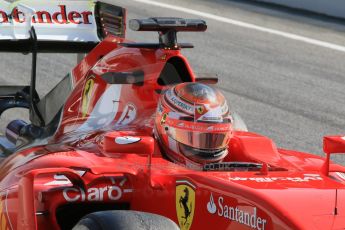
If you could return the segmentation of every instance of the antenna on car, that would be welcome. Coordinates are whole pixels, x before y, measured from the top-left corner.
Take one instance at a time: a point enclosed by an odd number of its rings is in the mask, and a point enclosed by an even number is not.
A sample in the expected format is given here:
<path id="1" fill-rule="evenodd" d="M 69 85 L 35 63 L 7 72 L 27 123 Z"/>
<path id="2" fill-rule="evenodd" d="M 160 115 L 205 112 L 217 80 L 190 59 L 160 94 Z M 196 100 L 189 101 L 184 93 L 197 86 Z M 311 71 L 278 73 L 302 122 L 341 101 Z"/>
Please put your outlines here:
<path id="1" fill-rule="evenodd" d="M 142 19 L 133 19 L 129 21 L 129 28 L 135 31 L 157 31 L 159 35 L 159 43 L 122 43 L 121 45 L 126 47 L 135 48 L 147 48 L 156 49 L 160 48 L 176 50 L 182 48 L 193 48 L 193 44 L 180 43 L 180 45 L 177 41 L 177 32 L 204 32 L 207 28 L 206 22 L 202 20 L 198 19 L 187 19 L 171 17 L 154 17 L 156 18 Z"/>

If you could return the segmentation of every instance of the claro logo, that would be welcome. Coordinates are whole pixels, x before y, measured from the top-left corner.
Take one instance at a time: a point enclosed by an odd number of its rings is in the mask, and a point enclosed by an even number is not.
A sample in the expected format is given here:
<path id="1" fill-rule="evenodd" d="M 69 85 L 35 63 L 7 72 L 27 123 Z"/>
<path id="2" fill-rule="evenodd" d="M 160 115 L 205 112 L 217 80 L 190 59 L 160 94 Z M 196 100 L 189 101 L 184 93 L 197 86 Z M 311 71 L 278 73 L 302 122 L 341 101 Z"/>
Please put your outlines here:
<path id="1" fill-rule="evenodd" d="M 73 188 L 67 188 L 63 190 L 63 197 L 64 197 L 66 201 L 70 202 L 83 201 L 100 201 L 109 200 L 114 201 L 119 200 L 122 196 L 122 191 L 120 187 L 118 186 L 112 185 L 114 186 L 109 186 L 98 188 L 90 188 L 85 191 L 83 189 Z"/>
<path id="2" fill-rule="evenodd" d="M 67 5 L 59 5 L 56 11 L 50 12 L 53 10 L 47 11 L 37 11 L 33 16 L 32 22 L 40 24 L 92 24 L 93 12 L 89 11 L 78 12 L 76 11 L 69 11 Z M 25 18 L 24 13 L 15 8 L 9 16 L 4 10 L 0 10 L 0 27 L 2 23 L 3 24 L 11 23 L 11 19 L 12 20 L 17 23 L 21 23 L 25 22 Z"/>

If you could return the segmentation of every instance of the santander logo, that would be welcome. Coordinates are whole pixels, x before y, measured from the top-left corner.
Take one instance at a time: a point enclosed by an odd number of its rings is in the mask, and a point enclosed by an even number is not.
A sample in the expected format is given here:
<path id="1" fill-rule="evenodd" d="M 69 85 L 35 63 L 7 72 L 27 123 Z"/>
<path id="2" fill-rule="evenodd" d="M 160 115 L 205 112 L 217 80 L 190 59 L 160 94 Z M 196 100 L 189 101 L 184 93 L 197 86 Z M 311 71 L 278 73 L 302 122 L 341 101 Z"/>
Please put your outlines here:
<path id="1" fill-rule="evenodd" d="M 220 196 L 216 197 L 216 203 L 214 199 L 212 192 L 210 195 L 210 199 L 206 206 L 208 212 L 215 217 L 217 216 L 221 218 L 225 221 L 233 222 L 237 222 L 239 224 L 244 225 L 248 229 L 253 229 L 264 230 L 268 228 L 269 222 L 265 217 L 262 212 L 258 211 L 257 207 L 250 205 L 236 205 L 239 203 L 228 203 L 224 197 Z"/>
<path id="2" fill-rule="evenodd" d="M 32 23 L 45 24 L 92 24 L 93 12 L 89 11 L 85 11 L 79 12 L 69 9 L 67 5 L 62 5 L 57 6 L 50 10 L 44 10 L 38 11 L 34 14 L 32 19 Z M 10 24 L 12 20 L 17 23 L 25 23 L 25 17 L 24 13 L 19 10 L 16 7 L 11 14 L 7 14 L 4 10 L 0 10 L 0 24 Z"/>

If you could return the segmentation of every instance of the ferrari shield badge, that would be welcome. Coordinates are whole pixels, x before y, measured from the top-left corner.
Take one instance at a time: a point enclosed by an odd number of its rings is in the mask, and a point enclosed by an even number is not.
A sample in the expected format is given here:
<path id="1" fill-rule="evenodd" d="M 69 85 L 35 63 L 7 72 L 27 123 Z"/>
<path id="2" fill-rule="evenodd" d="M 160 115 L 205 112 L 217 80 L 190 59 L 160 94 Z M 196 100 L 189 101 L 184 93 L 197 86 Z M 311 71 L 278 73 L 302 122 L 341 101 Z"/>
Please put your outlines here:
<path id="1" fill-rule="evenodd" d="M 181 230 L 189 230 L 192 224 L 194 215 L 195 205 L 195 186 L 189 182 L 187 181 L 177 181 L 176 184 L 176 207 L 177 217 L 179 224 Z"/>
<path id="2" fill-rule="evenodd" d="M 201 104 L 200 106 L 196 106 L 195 109 L 194 116 L 195 114 L 195 119 L 198 120 L 205 114 L 209 111 L 203 106 Z"/>
<path id="3" fill-rule="evenodd" d="M 203 114 L 204 110 L 205 109 L 201 106 L 199 106 L 198 108 L 197 106 L 197 111 L 199 114 Z"/>
<path id="4" fill-rule="evenodd" d="M 89 106 L 93 89 L 94 85 L 94 81 L 93 79 L 89 79 L 86 83 L 84 89 L 82 99 L 82 117 L 85 118 L 88 112 L 89 108 Z"/>

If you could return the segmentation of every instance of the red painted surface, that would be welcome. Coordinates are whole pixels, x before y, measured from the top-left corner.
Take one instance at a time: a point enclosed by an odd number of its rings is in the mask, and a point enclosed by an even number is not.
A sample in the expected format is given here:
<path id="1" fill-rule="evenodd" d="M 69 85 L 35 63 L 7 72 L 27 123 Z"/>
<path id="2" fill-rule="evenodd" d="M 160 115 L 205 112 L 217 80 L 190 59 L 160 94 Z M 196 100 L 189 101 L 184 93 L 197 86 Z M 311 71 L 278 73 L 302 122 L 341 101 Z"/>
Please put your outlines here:
<path id="1" fill-rule="evenodd" d="M 47 139 L 44 145 L 34 147 L 15 153 L 1 163 L 0 172 L 0 190 L 2 224 L 8 229 L 59 229 L 56 214 L 59 207 L 69 204 L 81 203 L 86 206 L 92 203 L 129 204 L 130 209 L 156 213 L 167 217 L 178 223 L 177 210 L 181 204 L 176 201 L 181 198 L 176 192 L 178 184 L 184 184 L 194 191 L 193 214 L 190 229 L 341 229 L 345 228 L 345 173 L 345 167 L 330 163 L 330 176 L 320 173 L 325 159 L 310 154 L 287 150 L 278 149 L 272 141 L 266 137 L 250 132 L 235 132 L 229 146 L 229 154 L 225 160 L 229 162 L 241 162 L 262 163 L 267 169 L 252 171 L 204 172 L 185 168 L 165 160 L 152 134 L 154 114 L 157 108 L 158 92 L 164 88 L 156 81 L 169 58 L 179 58 L 184 62 L 193 82 L 195 77 L 186 59 L 181 55 L 179 50 L 125 48 L 117 43 L 126 41 L 120 38 L 109 36 L 84 59 L 73 71 L 74 88 L 64 107 L 60 124 L 56 133 L 52 138 Z M 101 79 L 101 74 L 112 71 L 134 71 L 139 69 L 144 72 L 145 81 L 143 86 L 129 85 L 111 86 Z M 327 143 L 326 150 L 344 150 L 344 141 L 339 140 L 334 145 L 331 138 Z M 128 146 L 116 143 L 117 137 L 129 137 Z M 107 108 L 113 107 L 104 115 L 96 108 Z M 108 105 L 107 95 L 118 95 Z M 334 215 L 335 203 L 339 214 Z M 92 86 L 85 85 L 92 80 Z"/>

